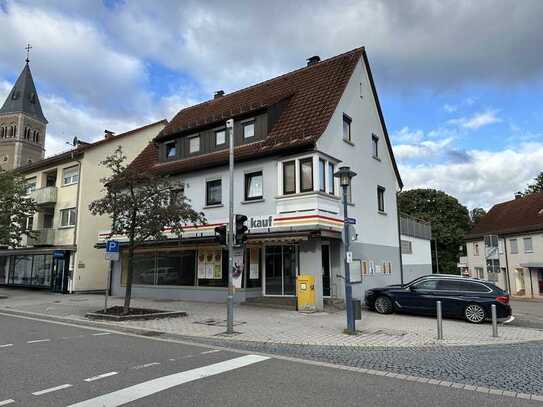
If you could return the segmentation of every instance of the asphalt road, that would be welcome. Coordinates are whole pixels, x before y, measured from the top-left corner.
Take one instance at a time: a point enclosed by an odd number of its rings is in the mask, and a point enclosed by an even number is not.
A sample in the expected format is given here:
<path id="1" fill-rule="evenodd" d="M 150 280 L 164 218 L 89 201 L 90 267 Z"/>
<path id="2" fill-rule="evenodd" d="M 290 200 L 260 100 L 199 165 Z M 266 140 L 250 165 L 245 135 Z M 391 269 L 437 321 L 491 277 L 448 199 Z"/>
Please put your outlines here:
<path id="1" fill-rule="evenodd" d="M 358 406 L 362 405 L 383 406 L 494 406 L 499 402 L 510 406 L 540 406 L 540 402 L 523 400 L 440 386 L 366 374 L 341 369 L 253 354 L 235 352 L 99 330 L 0 314 L 0 406 L 98 406 L 226 406 Z"/>

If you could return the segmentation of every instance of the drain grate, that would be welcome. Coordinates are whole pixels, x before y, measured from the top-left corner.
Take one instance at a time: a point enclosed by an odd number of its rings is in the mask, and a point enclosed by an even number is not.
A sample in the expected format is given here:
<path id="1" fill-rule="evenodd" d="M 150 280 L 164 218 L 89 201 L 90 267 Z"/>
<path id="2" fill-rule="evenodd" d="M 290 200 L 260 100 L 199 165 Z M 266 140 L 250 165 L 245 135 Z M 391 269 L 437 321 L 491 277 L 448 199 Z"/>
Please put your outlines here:
<path id="1" fill-rule="evenodd" d="M 193 322 L 196 324 L 201 324 L 205 325 L 212 326 L 226 327 L 228 321 L 224 320 L 219 320 L 211 318 L 203 320 Z M 236 326 L 243 325 L 247 323 L 243 321 L 242 321 L 234 321 L 233 325 Z"/>

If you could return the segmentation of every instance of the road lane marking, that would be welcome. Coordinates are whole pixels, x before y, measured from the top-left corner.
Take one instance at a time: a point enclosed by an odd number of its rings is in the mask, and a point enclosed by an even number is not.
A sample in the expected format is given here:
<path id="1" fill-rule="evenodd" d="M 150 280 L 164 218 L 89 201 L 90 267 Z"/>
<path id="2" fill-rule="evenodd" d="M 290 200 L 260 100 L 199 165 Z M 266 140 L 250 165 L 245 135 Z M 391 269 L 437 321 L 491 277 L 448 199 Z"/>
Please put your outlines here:
<path id="1" fill-rule="evenodd" d="M 0 406 L 4 406 L 15 402 L 16 401 L 12 399 L 8 399 L 6 400 L 0 401 Z"/>
<path id="2" fill-rule="evenodd" d="M 230 371 L 270 359 L 269 357 L 257 355 L 247 355 L 241 357 L 182 372 L 177 373 L 151 380 L 91 399 L 86 400 L 67 407 L 117 407 L 183 384 Z"/>
<path id="3" fill-rule="evenodd" d="M 84 380 L 86 382 L 90 382 L 113 376 L 118 374 L 118 372 L 113 371 L 111 372 L 110 372 L 102 374 L 92 377 L 88 378 Z"/>
<path id="4" fill-rule="evenodd" d="M 99 336 L 110 335 L 113 333 L 107 332 L 100 332 L 102 333 L 97 333 L 91 335 L 93 336 Z"/>
<path id="5" fill-rule="evenodd" d="M 5 345 L 0 345 L 0 348 L 11 347 L 14 345 L 12 344 L 3 344 Z"/>
<path id="6" fill-rule="evenodd" d="M 138 370 L 144 368 L 153 366 L 157 365 L 161 365 L 160 364 L 159 362 L 151 362 L 153 363 L 149 363 L 132 367 L 132 369 Z"/>
<path id="7" fill-rule="evenodd" d="M 206 351 L 200 353 L 201 355 L 214 353 L 221 352 L 221 350 L 217 349 L 216 350 L 212 350 Z"/>
<path id="8" fill-rule="evenodd" d="M 49 342 L 52 340 L 50 339 L 41 339 L 37 340 L 27 341 L 28 344 L 31 344 L 45 342 Z"/>
<path id="9" fill-rule="evenodd" d="M 46 389 L 40 391 L 34 392 L 31 394 L 37 396 L 53 392 L 71 387 L 73 386 L 70 384 L 64 384 L 62 385 Z"/>
<path id="10" fill-rule="evenodd" d="M 86 335 L 76 335 L 74 336 L 66 336 L 59 338 L 63 340 L 71 339 L 82 338 L 86 337 Z"/>

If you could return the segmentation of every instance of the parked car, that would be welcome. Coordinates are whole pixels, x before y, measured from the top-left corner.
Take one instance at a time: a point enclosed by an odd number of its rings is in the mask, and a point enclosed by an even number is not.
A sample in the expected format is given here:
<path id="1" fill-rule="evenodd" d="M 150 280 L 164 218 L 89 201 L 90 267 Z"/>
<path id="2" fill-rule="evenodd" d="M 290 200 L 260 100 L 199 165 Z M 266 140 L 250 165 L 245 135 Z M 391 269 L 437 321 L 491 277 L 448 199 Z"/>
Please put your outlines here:
<path id="1" fill-rule="evenodd" d="M 441 300 L 443 317 L 462 318 L 472 323 L 480 323 L 491 317 L 491 305 L 495 303 L 498 320 L 506 320 L 512 316 L 512 310 L 509 304 L 509 294 L 491 282 L 470 278 L 448 275 L 430 275 L 421 277 L 403 285 L 392 285 L 381 288 L 374 288 L 366 291 L 365 298 L 366 305 L 371 309 L 382 314 L 387 314 L 395 312 L 401 312 L 425 315 L 436 315 L 436 302 Z"/>

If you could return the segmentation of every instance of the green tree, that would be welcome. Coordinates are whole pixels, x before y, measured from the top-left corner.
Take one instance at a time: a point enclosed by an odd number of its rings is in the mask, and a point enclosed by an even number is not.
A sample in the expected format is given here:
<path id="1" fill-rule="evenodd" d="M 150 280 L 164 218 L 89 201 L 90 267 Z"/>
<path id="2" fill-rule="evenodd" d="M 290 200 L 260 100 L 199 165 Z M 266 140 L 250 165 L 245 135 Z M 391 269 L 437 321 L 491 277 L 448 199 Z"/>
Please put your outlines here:
<path id="1" fill-rule="evenodd" d="M 15 247 L 20 246 L 23 236 L 32 237 L 36 233 L 27 228 L 28 219 L 34 215 L 36 211 L 36 204 L 34 200 L 27 196 L 24 177 L 12 171 L 4 171 L 0 169 L 0 246 Z"/>
<path id="2" fill-rule="evenodd" d="M 524 192 L 524 196 L 534 193 L 543 192 L 543 170 L 539 175 L 534 178 L 534 183 L 528 185 Z"/>
<path id="3" fill-rule="evenodd" d="M 440 273 L 457 274 L 457 265 L 458 249 L 463 243 L 464 234 L 470 229 L 470 218 L 468 210 L 455 198 L 441 191 L 432 189 L 415 189 L 402 192 L 398 195 L 398 204 L 401 212 L 432 223 L 432 252 L 437 247 L 439 265 L 435 264 L 435 251 L 433 255 L 434 270 Z"/>
<path id="4" fill-rule="evenodd" d="M 470 216 L 471 224 L 474 225 L 478 223 L 481 219 L 481 218 L 485 216 L 487 212 L 482 208 L 473 208 L 470 212 Z"/>
<path id="5" fill-rule="evenodd" d="M 125 165 L 126 158 L 120 146 L 100 164 L 106 167 L 111 171 L 111 175 L 101 180 L 104 186 L 105 196 L 90 203 L 89 210 L 94 215 L 109 215 L 112 220 L 111 234 L 126 236 L 128 240 L 128 251 L 127 280 L 123 313 L 129 313 L 133 278 L 134 250 L 149 239 L 165 239 L 164 229 L 180 238 L 183 231 L 183 226 L 187 224 L 202 224 L 206 222 L 204 215 L 193 210 L 182 192 L 182 184 L 172 181 L 166 177 L 160 177 L 147 172 L 142 173 Z"/>

